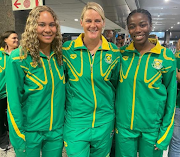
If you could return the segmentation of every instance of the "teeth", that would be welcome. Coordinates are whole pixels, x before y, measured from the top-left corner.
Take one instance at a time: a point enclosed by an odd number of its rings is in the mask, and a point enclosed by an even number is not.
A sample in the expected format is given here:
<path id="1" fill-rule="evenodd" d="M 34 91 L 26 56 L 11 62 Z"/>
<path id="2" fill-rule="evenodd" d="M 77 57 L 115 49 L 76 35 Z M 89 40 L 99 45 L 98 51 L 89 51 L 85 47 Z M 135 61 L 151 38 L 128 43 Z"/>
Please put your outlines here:
<path id="1" fill-rule="evenodd" d="M 96 32 L 96 30 L 92 30 L 89 32 Z"/>

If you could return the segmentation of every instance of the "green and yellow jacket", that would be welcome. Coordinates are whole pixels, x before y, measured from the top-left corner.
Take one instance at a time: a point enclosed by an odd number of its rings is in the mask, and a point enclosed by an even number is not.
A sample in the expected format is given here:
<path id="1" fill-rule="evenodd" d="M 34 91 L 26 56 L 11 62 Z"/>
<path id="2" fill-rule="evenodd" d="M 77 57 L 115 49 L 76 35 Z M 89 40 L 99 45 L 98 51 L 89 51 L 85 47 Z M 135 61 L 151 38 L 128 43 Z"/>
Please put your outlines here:
<path id="1" fill-rule="evenodd" d="M 63 66 L 59 66 L 57 62 L 55 53 L 51 51 L 49 59 L 48 57 L 40 52 L 40 57 L 41 65 L 34 65 L 31 57 L 28 53 L 27 57 L 23 56 L 20 56 L 20 47 L 19 49 L 14 50 L 9 57 L 7 66 L 6 71 L 7 93 L 8 99 L 8 118 L 10 133 L 10 139 L 12 144 L 14 148 L 20 149 L 24 149 L 25 133 L 27 131 L 49 131 L 54 130 L 63 126 L 64 120 L 65 89 L 65 82 Z"/>
<path id="2" fill-rule="evenodd" d="M 5 76 L 5 72 L 8 56 L 9 58 L 9 54 L 6 52 L 5 52 L 3 48 L 0 48 L 0 99 L 2 99 L 6 97 L 7 97 L 6 94 L 6 89 Z"/>
<path id="3" fill-rule="evenodd" d="M 178 90 L 176 102 L 176 107 L 179 108 L 180 108 L 180 83 L 177 82 L 178 86 L 177 85 L 178 89 Z M 177 66 L 178 71 L 180 72 L 180 51 L 176 51 L 175 55 Z"/>
<path id="4" fill-rule="evenodd" d="M 112 43 L 108 43 L 106 39 L 102 35 L 102 45 L 98 49 L 96 53 L 92 57 L 87 48 L 83 43 L 82 39 L 85 34 L 81 34 L 76 40 L 70 41 L 65 42 L 63 46 L 63 57 L 66 74 L 67 81 L 66 88 L 67 92 L 66 103 L 66 119 L 65 123 L 73 127 L 96 127 L 104 124 L 113 120 L 115 116 L 114 111 L 115 95 L 115 91 L 118 81 L 118 73 L 120 65 L 120 53 L 118 48 Z"/>
<path id="5" fill-rule="evenodd" d="M 129 46 L 125 46 L 121 48 L 122 60 L 120 71 L 120 77 L 116 95 L 116 126 L 137 131 L 146 132 L 150 132 L 159 131 L 159 135 L 157 138 L 157 147 L 161 149 L 166 149 L 170 141 L 173 131 L 174 113 L 175 109 L 176 97 L 176 64 L 174 56 L 171 50 L 165 48 L 160 45 L 157 40 L 154 48 L 147 52 L 142 55 L 136 50 L 132 42 Z"/>

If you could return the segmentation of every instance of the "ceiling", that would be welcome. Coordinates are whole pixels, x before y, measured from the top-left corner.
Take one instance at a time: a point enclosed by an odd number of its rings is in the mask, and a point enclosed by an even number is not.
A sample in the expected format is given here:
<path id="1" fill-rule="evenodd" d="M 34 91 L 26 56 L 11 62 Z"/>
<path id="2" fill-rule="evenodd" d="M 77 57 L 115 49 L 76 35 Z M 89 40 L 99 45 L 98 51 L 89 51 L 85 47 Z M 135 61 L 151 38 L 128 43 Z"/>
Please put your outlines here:
<path id="1" fill-rule="evenodd" d="M 133 10 L 139 8 L 147 9 L 151 14 L 153 19 L 153 27 L 154 31 L 164 31 L 169 30 L 180 31 L 180 24 L 176 24 L 178 22 L 180 23 L 180 0 L 169 0 L 168 2 L 164 2 L 167 0 L 91 0 L 98 3 L 104 8 L 106 19 L 106 24 L 105 29 L 109 29 L 118 30 L 121 32 L 127 32 L 126 29 L 126 19 L 129 13 Z M 88 1 L 89 0 L 45 0 L 45 5 L 46 5 L 52 8 L 56 13 L 59 19 L 61 26 L 64 26 L 76 29 L 77 30 L 82 30 L 82 28 L 79 21 L 74 21 L 74 19 L 80 19 L 81 12 L 83 8 Z M 74 32 L 68 32 L 71 33 L 76 33 Z"/>

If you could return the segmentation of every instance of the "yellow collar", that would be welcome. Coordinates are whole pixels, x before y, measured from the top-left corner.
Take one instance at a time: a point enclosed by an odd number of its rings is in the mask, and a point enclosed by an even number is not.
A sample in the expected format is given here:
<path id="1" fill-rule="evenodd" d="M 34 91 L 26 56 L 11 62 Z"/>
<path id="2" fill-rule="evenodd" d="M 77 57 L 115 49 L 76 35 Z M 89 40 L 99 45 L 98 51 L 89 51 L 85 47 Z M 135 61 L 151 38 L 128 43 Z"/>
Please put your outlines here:
<path id="1" fill-rule="evenodd" d="M 161 49 L 163 48 L 160 44 L 158 40 L 156 39 L 149 38 L 148 40 L 152 43 L 155 44 L 155 48 L 154 46 L 149 52 L 155 53 L 156 54 L 160 54 L 161 53 Z M 135 50 L 134 43 L 133 41 L 126 49 L 127 50 Z"/>
<path id="2" fill-rule="evenodd" d="M 80 34 L 78 38 L 73 42 L 75 42 L 74 47 L 74 48 L 83 47 L 84 45 L 83 40 L 82 40 L 84 36 L 84 33 L 83 33 L 81 34 Z M 107 41 L 103 35 L 101 35 L 102 42 L 101 49 L 104 50 L 110 50 L 110 49 L 109 45 Z"/>

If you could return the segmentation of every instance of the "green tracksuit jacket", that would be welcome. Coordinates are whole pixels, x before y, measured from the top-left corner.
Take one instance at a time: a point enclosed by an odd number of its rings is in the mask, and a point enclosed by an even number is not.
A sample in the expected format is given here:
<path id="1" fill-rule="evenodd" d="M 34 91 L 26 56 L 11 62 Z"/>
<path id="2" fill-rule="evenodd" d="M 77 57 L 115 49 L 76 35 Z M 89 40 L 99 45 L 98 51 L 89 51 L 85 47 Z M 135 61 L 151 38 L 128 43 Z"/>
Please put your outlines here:
<path id="1" fill-rule="evenodd" d="M 0 99 L 2 99 L 6 97 L 6 90 L 5 75 L 5 71 L 6 67 L 7 59 L 9 56 L 9 54 L 5 52 L 3 48 L 0 48 Z"/>
<path id="2" fill-rule="evenodd" d="M 84 34 L 81 34 L 76 40 L 70 41 L 65 42 L 63 46 L 63 57 L 67 79 L 67 83 L 66 88 L 67 92 L 66 103 L 66 119 L 65 123 L 73 127 L 83 127 L 81 128 L 96 127 L 102 125 L 113 120 L 115 116 L 114 113 L 115 93 L 115 89 L 118 81 L 118 72 L 120 65 L 120 53 L 117 47 L 112 43 L 108 43 L 106 39 L 102 35 L 102 46 L 100 46 L 92 58 L 90 53 L 83 43 L 82 38 Z"/>
<path id="3" fill-rule="evenodd" d="M 164 47 L 161 46 L 157 40 L 156 42 L 156 46 L 149 51 L 141 55 L 134 47 L 133 42 L 129 46 L 125 46 L 120 50 L 122 55 L 122 62 L 120 70 L 120 77 L 116 95 L 116 126 L 143 132 L 150 132 L 159 131 L 159 135 L 157 138 L 157 147 L 161 149 L 166 149 L 170 141 L 172 135 L 173 129 L 174 114 L 176 97 L 176 64 L 174 56 L 172 52 Z"/>
<path id="4" fill-rule="evenodd" d="M 20 47 L 19 49 L 14 50 L 9 57 L 7 66 L 6 71 L 7 93 L 8 99 L 8 118 L 10 133 L 10 139 L 12 144 L 14 148 L 20 149 L 24 149 L 25 133 L 27 131 L 50 131 L 62 127 L 64 120 L 64 114 L 65 92 L 65 82 L 63 66 L 59 66 L 57 62 L 55 54 L 51 51 L 49 60 L 45 55 L 40 52 L 40 59 L 43 65 L 36 65 L 32 64 L 32 57 L 28 54 L 26 59 L 24 56 L 20 57 Z"/>
<path id="5" fill-rule="evenodd" d="M 178 87 L 177 85 L 178 90 L 176 102 L 176 107 L 179 108 L 180 108 L 180 83 L 177 82 Z M 177 66 L 178 71 L 180 72 L 180 51 L 177 51 L 175 54 L 175 55 Z"/>

